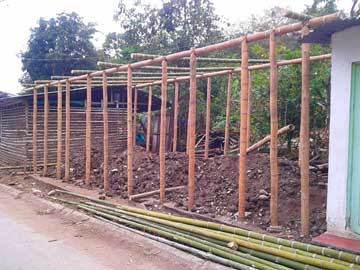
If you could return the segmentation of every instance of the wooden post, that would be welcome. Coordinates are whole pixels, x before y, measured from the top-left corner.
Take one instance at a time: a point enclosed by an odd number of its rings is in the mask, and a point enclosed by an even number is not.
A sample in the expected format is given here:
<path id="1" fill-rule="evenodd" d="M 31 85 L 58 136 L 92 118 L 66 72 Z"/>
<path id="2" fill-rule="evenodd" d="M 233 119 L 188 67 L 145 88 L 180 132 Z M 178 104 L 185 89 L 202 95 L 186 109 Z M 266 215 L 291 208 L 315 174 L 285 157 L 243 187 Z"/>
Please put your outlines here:
<path id="1" fill-rule="evenodd" d="M 209 155 L 209 148 L 210 134 L 211 116 L 211 77 L 208 77 L 207 80 L 207 90 L 206 109 L 206 120 L 205 139 L 205 149 L 204 158 L 207 159 L 208 159 Z"/>
<path id="2" fill-rule="evenodd" d="M 134 103 L 133 120 L 133 144 L 135 147 L 136 143 L 136 139 L 137 125 L 137 114 L 138 98 L 138 90 L 135 86 L 134 91 Z"/>
<path id="3" fill-rule="evenodd" d="M 248 110 L 247 127 L 247 148 L 248 148 L 250 144 L 251 130 L 251 108 L 252 104 L 251 100 L 252 94 L 252 74 L 250 70 L 249 69 L 248 84 Z"/>
<path id="4" fill-rule="evenodd" d="M 159 149 L 160 169 L 160 203 L 164 203 L 165 199 L 166 166 L 165 163 L 166 141 L 166 114 L 167 92 L 167 61 L 163 59 L 162 64 L 162 75 L 161 98 L 161 108 L 160 131 L 160 145 Z"/>
<path id="5" fill-rule="evenodd" d="M 70 108 L 71 110 L 70 103 L 70 82 L 68 79 L 66 82 L 66 87 L 65 106 L 65 155 L 65 171 L 64 180 L 69 182 L 70 178 L 70 127 L 71 129 L 70 122 Z"/>
<path id="6" fill-rule="evenodd" d="M 108 123 L 108 96 L 107 77 L 106 72 L 103 72 L 103 146 L 104 150 L 103 151 L 104 155 L 103 176 L 104 189 L 105 191 L 109 191 L 109 144 Z"/>
<path id="7" fill-rule="evenodd" d="M 146 151 L 149 152 L 150 152 L 150 146 L 151 128 L 151 122 L 152 104 L 152 86 L 149 86 L 148 100 L 148 104 L 147 121 L 147 126 L 146 143 Z"/>
<path id="8" fill-rule="evenodd" d="M 48 125 L 49 107 L 48 88 L 47 84 L 45 87 L 44 85 L 44 117 L 43 144 L 43 176 L 47 176 L 48 156 Z"/>
<path id="9" fill-rule="evenodd" d="M 128 184 L 128 196 L 132 195 L 133 189 L 133 142 L 132 121 L 132 70 L 130 65 L 128 65 L 128 69 L 127 90 L 127 142 L 128 149 L 127 154 L 127 171 L 128 181 L 127 186 Z"/>
<path id="10" fill-rule="evenodd" d="M 230 123 L 231 105 L 231 101 L 232 83 L 232 73 L 229 73 L 228 78 L 227 100 L 226 103 L 226 116 L 225 131 L 224 150 L 224 156 L 227 156 L 228 151 L 229 147 L 229 133 Z"/>
<path id="11" fill-rule="evenodd" d="M 310 99 L 310 44 L 304 43 L 302 45 L 302 87 L 301 110 L 300 135 L 299 161 L 300 165 L 301 183 L 301 231 L 304 236 L 309 236 L 309 177 L 309 121 Z M 302 31 L 303 37 L 309 33 L 309 29 L 306 25 Z"/>
<path id="12" fill-rule="evenodd" d="M 177 146 L 178 128 L 178 123 L 179 105 L 179 82 L 177 81 L 175 81 L 174 87 L 175 85 L 174 96 L 174 119 L 173 138 L 173 152 L 176 152 L 177 150 Z"/>
<path id="13" fill-rule="evenodd" d="M 189 127 L 188 138 L 188 153 L 189 157 L 188 170 L 188 210 L 190 211 L 193 209 L 195 200 L 195 148 L 196 126 L 196 89 L 197 91 L 196 84 L 196 59 L 195 50 L 193 47 L 190 58 L 190 85 L 189 118 L 189 124 L 188 129 Z"/>
<path id="14" fill-rule="evenodd" d="M 278 226 L 278 193 L 279 183 L 278 160 L 278 150 L 277 146 L 278 142 L 278 107 L 277 103 L 278 97 L 278 71 L 276 55 L 276 38 L 274 30 L 270 35 L 269 43 L 270 53 L 270 116 L 271 130 L 270 153 L 270 159 L 271 181 L 271 193 L 270 206 L 271 226 Z"/>
<path id="15" fill-rule="evenodd" d="M 37 174 L 37 169 L 38 153 L 37 134 L 37 113 L 38 109 L 37 104 L 37 90 L 38 89 L 34 88 L 33 95 L 33 168 L 34 174 Z"/>
<path id="16" fill-rule="evenodd" d="M 90 187 L 91 175 L 91 117 L 92 103 L 91 78 L 89 74 L 87 77 L 86 103 L 86 134 L 85 139 L 86 139 L 85 143 L 86 153 L 86 157 L 85 176 L 85 182 L 87 187 Z"/>
<path id="17" fill-rule="evenodd" d="M 62 87 L 61 83 L 58 83 L 57 91 L 57 160 L 56 175 L 57 179 L 61 179 L 62 175 Z"/>
<path id="18" fill-rule="evenodd" d="M 241 104 L 240 135 L 240 146 L 239 169 L 239 218 L 244 220 L 245 216 L 246 201 L 247 193 L 246 187 L 247 175 L 247 123 L 248 101 L 248 42 L 245 38 L 242 43 L 241 56 L 242 54 L 241 73 Z"/>

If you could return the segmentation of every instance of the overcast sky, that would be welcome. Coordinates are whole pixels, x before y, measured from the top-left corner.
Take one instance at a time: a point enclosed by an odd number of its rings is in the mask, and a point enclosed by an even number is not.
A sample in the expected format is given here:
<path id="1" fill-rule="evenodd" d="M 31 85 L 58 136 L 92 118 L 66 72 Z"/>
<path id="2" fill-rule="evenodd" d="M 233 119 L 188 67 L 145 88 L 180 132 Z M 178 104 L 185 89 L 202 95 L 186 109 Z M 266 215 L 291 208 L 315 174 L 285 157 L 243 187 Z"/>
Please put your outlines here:
<path id="1" fill-rule="evenodd" d="M 118 0 L 104 0 L 100 1 L 92 0 L 4 0 L 4 2 L 0 2 L 0 29 L 1 43 L 0 58 L 2 62 L 0 66 L 1 90 L 13 93 L 18 93 L 21 89 L 18 80 L 22 73 L 21 68 L 21 62 L 18 56 L 19 52 L 26 50 L 26 45 L 30 32 L 30 28 L 35 27 L 40 16 L 48 19 L 57 15 L 57 13 L 74 11 L 84 18 L 86 22 L 95 22 L 99 31 L 94 41 L 97 46 L 101 46 L 104 36 L 109 32 L 115 32 L 121 30 L 113 20 L 113 15 L 117 6 Z M 233 22 L 242 21 L 253 14 L 261 14 L 263 10 L 275 6 L 285 7 L 297 11 L 303 10 L 306 4 L 312 3 L 312 0 L 254 0 L 250 1 L 238 0 L 213 0 L 215 7 L 217 13 L 227 19 Z M 348 11 L 351 5 L 351 0 L 337 0 L 339 7 Z M 155 5 L 159 5 L 162 0 L 147 0 Z M 133 0 L 127 0 L 131 4 Z"/>

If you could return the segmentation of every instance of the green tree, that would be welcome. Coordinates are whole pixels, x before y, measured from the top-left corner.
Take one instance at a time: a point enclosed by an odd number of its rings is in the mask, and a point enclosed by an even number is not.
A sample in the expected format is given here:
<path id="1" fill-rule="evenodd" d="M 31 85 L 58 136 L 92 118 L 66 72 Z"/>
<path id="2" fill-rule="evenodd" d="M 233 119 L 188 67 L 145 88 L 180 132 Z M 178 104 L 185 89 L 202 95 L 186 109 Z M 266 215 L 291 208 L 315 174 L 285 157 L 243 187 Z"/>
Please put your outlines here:
<path id="1" fill-rule="evenodd" d="M 94 46 L 91 41 L 93 36 L 96 31 L 93 23 L 85 24 L 80 16 L 74 13 L 64 13 L 58 14 L 56 18 L 51 18 L 50 20 L 40 19 L 37 26 L 32 28 L 27 50 L 21 53 L 22 62 L 24 74 L 19 82 L 32 80 L 47 79 L 54 75 L 70 75 L 71 69 L 92 69 L 96 67 L 97 53 Z"/>

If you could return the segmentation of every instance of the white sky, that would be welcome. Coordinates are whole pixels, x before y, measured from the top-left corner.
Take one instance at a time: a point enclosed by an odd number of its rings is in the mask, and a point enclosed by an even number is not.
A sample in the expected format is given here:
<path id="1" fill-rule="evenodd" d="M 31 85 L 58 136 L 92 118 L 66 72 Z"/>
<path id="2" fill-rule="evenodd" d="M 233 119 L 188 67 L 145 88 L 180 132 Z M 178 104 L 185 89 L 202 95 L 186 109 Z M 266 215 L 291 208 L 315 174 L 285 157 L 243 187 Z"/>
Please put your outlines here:
<path id="1" fill-rule="evenodd" d="M 2 62 L 0 66 L 1 91 L 16 93 L 20 91 L 21 87 L 18 81 L 22 73 L 21 64 L 18 53 L 26 49 L 26 45 L 30 32 L 30 28 L 35 27 L 40 16 L 48 19 L 57 15 L 57 13 L 74 11 L 84 18 L 86 22 L 96 22 L 99 33 L 97 34 L 94 41 L 99 48 L 104 40 L 104 36 L 109 32 L 116 32 L 120 30 L 116 23 L 113 20 L 113 14 L 117 7 L 118 0 L 104 0 L 100 1 L 94 0 L 6 0 L 0 3 L 0 34 L 1 38 L 0 53 L 0 58 Z M 254 0 L 250 1 L 238 0 L 213 0 L 215 7 L 217 13 L 233 22 L 242 21 L 252 14 L 260 14 L 265 9 L 277 6 L 289 8 L 295 11 L 299 11 L 303 10 L 305 4 L 310 4 L 313 0 Z M 351 4 L 351 0 L 338 0 L 338 6 L 342 9 L 349 11 Z M 146 0 L 156 5 L 160 4 L 162 0 Z M 133 0 L 127 0 L 131 4 Z"/>

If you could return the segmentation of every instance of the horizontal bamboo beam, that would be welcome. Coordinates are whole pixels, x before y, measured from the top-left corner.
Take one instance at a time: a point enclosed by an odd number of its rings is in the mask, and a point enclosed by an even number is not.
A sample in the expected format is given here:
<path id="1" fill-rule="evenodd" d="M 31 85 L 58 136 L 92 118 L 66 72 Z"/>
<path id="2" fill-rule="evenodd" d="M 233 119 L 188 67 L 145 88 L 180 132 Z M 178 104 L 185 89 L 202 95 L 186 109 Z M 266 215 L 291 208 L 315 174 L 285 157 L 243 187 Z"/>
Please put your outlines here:
<path id="1" fill-rule="evenodd" d="M 156 190 L 155 190 L 147 192 L 134 195 L 129 196 L 129 200 L 136 200 L 144 198 L 149 197 L 160 194 L 160 189 Z M 165 188 L 165 192 L 169 192 L 181 190 L 186 188 L 186 186 L 179 186 L 175 187 Z"/>
<path id="2" fill-rule="evenodd" d="M 268 38 L 271 32 L 275 31 L 275 35 L 283 35 L 288 33 L 300 31 L 303 27 L 303 23 L 299 22 L 293 24 L 281 26 L 275 29 L 243 36 L 223 42 L 195 49 L 195 54 L 199 56 L 210 53 L 223 50 L 240 46 L 245 39 L 249 42 L 253 42 L 262 40 Z M 132 70 L 155 65 L 160 64 L 163 60 L 167 60 L 169 62 L 181 59 L 185 57 L 189 57 L 192 51 L 190 50 L 187 50 L 171 54 L 166 56 L 153 59 L 145 60 L 125 65 L 120 65 L 105 69 L 93 72 L 89 74 L 91 77 L 100 76 L 106 71 L 106 74 L 110 74 L 121 71 L 126 71 L 129 66 Z M 336 13 L 314 18 L 307 22 L 308 27 L 312 28 L 316 28 L 320 26 L 341 19 L 337 13 Z M 64 83 L 68 80 L 71 82 L 86 79 L 88 75 L 85 74 L 76 76 L 69 79 L 51 82 L 49 86 L 57 85 L 57 83 Z M 43 84 L 23 90 L 27 91 L 44 87 Z"/>
<path id="3" fill-rule="evenodd" d="M 142 79 L 136 78 L 134 78 L 134 82 L 143 83 L 151 81 L 155 80 L 153 79 L 141 78 Z M 35 84 L 48 84 L 58 80 L 38 80 L 40 81 L 35 81 Z M 122 80 L 110 80 L 110 78 L 108 82 L 113 84 L 120 83 L 127 83 L 127 81 L 126 79 Z M 86 84 L 86 80 L 80 80 L 72 82 L 72 85 L 81 84 Z M 93 80 L 94 83 L 102 84 L 102 80 Z M 159 78 L 161 77 L 156 77 Z"/>
<path id="4" fill-rule="evenodd" d="M 161 72 L 143 72 L 139 71 L 141 72 L 133 72 L 133 75 L 142 77 L 143 76 L 161 76 Z M 85 74 L 94 72 L 97 70 L 72 70 L 71 73 L 75 75 L 76 74 Z M 168 72 L 169 76 L 184 76 L 189 75 L 189 72 L 183 71 L 181 72 Z M 111 74 L 107 77 L 110 79 L 114 77 L 118 77 L 120 75 L 124 75 L 125 78 L 127 74 L 127 72 L 118 72 Z M 55 79 L 71 78 L 73 76 L 52 76 L 52 78 Z M 53 78 L 53 77 L 55 77 L 57 78 Z"/>

